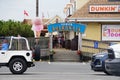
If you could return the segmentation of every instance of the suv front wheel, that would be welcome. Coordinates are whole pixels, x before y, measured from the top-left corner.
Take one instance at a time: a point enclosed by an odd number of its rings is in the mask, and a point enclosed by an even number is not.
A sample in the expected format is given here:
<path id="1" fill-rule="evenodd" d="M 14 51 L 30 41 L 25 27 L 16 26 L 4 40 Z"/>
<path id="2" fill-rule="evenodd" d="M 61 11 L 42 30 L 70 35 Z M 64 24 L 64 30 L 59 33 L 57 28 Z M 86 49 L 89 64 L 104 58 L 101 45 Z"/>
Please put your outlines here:
<path id="1" fill-rule="evenodd" d="M 14 74 L 23 74 L 27 69 L 27 64 L 25 60 L 21 58 L 15 58 L 11 60 L 9 64 L 9 67 L 10 71 Z"/>

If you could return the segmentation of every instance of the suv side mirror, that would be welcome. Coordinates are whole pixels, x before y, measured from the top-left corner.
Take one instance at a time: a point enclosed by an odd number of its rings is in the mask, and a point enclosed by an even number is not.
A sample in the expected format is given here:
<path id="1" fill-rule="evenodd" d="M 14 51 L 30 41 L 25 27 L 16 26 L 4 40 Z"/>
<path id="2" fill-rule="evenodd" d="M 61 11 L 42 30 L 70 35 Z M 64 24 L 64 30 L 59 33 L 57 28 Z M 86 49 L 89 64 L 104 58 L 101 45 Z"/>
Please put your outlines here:
<path id="1" fill-rule="evenodd" d="M 107 50 L 108 52 L 108 59 L 114 59 L 115 57 L 115 55 L 113 49 L 109 49 Z"/>

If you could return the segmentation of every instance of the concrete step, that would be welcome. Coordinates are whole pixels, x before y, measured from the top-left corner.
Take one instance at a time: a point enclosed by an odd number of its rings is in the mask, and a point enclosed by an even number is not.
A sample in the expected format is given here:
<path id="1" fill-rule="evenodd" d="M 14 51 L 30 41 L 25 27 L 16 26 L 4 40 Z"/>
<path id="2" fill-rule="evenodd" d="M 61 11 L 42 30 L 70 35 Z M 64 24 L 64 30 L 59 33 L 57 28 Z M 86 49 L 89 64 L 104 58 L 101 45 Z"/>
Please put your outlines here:
<path id="1" fill-rule="evenodd" d="M 78 62 L 79 61 L 79 57 L 76 52 L 76 51 L 69 50 L 65 49 L 55 49 L 53 50 L 57 53 L 55 54 L 54 55 L 54 61 L 58 61 L 69 62 Z"/>

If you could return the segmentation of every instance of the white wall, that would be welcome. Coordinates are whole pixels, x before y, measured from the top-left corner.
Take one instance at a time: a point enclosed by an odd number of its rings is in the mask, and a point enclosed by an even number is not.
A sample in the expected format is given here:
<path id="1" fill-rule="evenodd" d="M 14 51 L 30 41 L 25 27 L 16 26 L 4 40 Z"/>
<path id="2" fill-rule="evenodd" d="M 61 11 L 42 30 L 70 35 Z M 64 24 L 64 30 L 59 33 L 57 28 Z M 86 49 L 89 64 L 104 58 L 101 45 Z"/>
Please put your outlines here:
<path id="1" fill-rule="evenodd" d="M 76 9 L 80 9 L 82 7 L 88 2 L 91 0 L 76 0 Z"/>

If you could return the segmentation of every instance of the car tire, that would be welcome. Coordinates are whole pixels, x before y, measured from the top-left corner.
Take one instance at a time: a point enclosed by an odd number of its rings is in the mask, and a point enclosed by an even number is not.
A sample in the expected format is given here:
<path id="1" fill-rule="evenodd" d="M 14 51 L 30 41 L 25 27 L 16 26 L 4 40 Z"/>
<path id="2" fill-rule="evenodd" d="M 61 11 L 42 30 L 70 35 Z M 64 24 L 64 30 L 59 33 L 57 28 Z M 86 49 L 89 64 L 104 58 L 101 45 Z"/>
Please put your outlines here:
<path id="1" fill-rule="evenodd" d="M 104 73 L 108 75 L 113 75 L 109 73 L 108 73 L 105 69 L 104 72 Z"/>
<path id="2" fill-rule="evenodd" d="M 27 64 L 25 60 L 20 58 L 15 58 L 11 60 L 9 64 L 9 68 L 12 73 L 15 74 L 23 74 L 27 69 Z"/>
<path id="3" fill-rule="evenodd" d="M 104 73 L 108 75 L 113 75 L 108 72 L 107 71 L 105 67 L 105 66 L 104 64 L 103 71 Z"/>
<path id="4" fill-rule="evenodd" d="M 40 46 L 38 44 L 35 48 L 34 57 L 35 61 L 39 61 L 40 59 L 40 52 L 41 54 L 40 50 Z"/>

